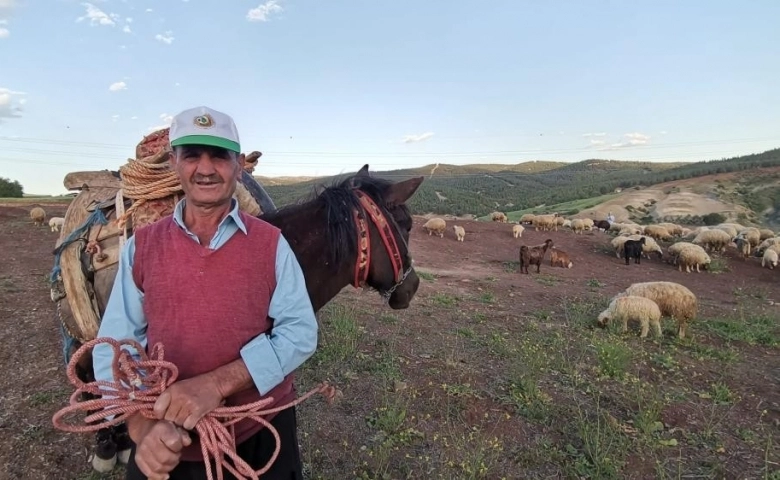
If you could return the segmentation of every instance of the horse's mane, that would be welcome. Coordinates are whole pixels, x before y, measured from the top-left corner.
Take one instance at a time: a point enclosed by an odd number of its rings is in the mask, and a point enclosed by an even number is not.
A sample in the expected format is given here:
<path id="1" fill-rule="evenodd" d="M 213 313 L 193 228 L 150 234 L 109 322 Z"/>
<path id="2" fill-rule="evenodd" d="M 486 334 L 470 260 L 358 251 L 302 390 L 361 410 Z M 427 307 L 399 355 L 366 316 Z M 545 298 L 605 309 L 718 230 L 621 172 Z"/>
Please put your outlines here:
<path id="1" fill-rule="evenodd" d="M 315 204 L 326 211 L 327 225 L 329 241 L 332 246 L 331 257 L 332 265 L 336 267 L 357 253 L 357 230 L 353 218 L 353 211 L 361 208 L 359 200 L 354 191 L 356 186 L 366 194 L 381 208 L 387 211 L 387 206 L 381 194 L 393 184 L 387 180 L 371 176 L 355 174 L 341 179 L 336 179 L 328 186 L 321 184 L 315 185 L 308 197 L 296 203 L 285 206 L 268 216 L 277 217 L 281 215 L 293 214 L 305 209 L 310 209 Z M 392 222 L 392 218 L 387 219 Z"/>

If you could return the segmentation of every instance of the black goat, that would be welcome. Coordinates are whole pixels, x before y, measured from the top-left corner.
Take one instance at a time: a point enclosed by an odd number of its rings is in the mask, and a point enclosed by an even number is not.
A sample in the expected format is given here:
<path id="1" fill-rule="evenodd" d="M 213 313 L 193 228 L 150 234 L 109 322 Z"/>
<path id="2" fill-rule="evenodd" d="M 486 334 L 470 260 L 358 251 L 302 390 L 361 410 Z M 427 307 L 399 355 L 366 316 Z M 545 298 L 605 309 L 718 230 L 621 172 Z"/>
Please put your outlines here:
<path id="1" fill-rule="evenodd" d="M 601 220 L 594 222 L 594 227 L 600 230 L 607 231 L 608 231 L 610 227 L 610 223 L 608 221 L 604 220 Z"/>
<path id="2" fill-rule="evenodd" d="M 625 264 L 629 266 L 629 259 L 634 257 L 634 264 L 641 264 L 640 260 L 643 250 L 643 246 L 645 245 L 646 241 L 645 237 L 642 237 L 638 240 L 627 240 L 624 244 L 624 252 Z"/>

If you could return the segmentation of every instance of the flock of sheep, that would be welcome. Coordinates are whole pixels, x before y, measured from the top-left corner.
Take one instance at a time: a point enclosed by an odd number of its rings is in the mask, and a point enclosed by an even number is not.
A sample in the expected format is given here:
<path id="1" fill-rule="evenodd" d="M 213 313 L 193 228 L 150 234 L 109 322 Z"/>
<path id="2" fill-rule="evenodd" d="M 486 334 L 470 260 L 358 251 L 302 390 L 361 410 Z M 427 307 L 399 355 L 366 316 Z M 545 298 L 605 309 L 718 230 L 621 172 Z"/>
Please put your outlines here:
<path id="1" fill-rule="evenodd" d="M 46 212 L 40 207 L 34 207 L 30 212 L 30 216 L 35 226 L 45 226 Z M 60 228 L 64 225 L 64 218 L 60 217 L 51 217 L 48 223 L 50 228 L 52 232 L 58 232 Z"/>
<path id="2" fill-rule="evenodd" d="M 617 257 L 625 259 L 627 266 L 631 258 L 638 265 L 642 256 L 649 259 L 651 254 L 687 273 L 709 269 L 713 252 L 723 253 L 729 248 L 734 248 L 745 261 L 751 256 L 761 258 L 762 267 L 774 269 L 780 255 L 780 238 L 772 230 L 746 227 L 736 223 L 724 223 L 708 227 L 686 228 L 669 222 L 643 226 L 629 221 L 620 222 L 596 221 L 589 218 L 567 219 L 555 213 L 543 215 L 525 214 L 512 227 L 513 238 L 521 237 L 526 225 L 533 226 L 538 231 L 555 231 L 569 228 L 577 235 L 595 229 L 616 236 L 610 241 Z M 697 298 L 688 288 L 678 283 L 665 281 L 653 281 L 633 284 L 610 300 L 609 306 L 597 316 L 596 324 L 604 328 L 610 321 L 620 323 L 626 332 L 628 321 L 637 321 L 641 326 L 640 337 L 646 337 L 651 327 L 657 335 L 661 335 L 660 319 L 664 316 L 673 318 L 677 323 L 677 335 L 684 339 L 688 323 L 696 317 L 698 308 Z M 556 248 L 552 239 L 547 239 L 543 244 L 532 246 L 520 245 L 520 273 L 528 274 L 528 265 L 535 265 L 538 274 L 547 251 L 551 252 L 550 265 L 571 268 L 573 264 L 566 253 Z M 428 220 L 422 227 L 428 234 L 443 237 L 447 227 L 444 219 L 435 217 Z M 493 222 L 508 223 L 507 216 L 501 212 L 494 212 L 489 216 Z M 462 226 L 454 225 L 458 241 L 463 241 L 466 233 Z M 670 242 L 665 254 L 660 242 Z"/>

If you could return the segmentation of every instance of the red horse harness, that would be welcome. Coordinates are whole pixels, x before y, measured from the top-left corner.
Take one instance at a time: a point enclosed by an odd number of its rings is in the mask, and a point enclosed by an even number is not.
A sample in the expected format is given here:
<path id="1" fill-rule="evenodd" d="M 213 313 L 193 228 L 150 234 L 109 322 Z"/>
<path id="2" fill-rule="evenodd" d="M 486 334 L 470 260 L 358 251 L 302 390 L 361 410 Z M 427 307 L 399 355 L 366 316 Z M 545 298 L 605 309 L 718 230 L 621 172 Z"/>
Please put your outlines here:
<path id="1" fill-rule="evenodd" d="M 403 270 L 403 261 L 396 240 L 389 223 L 379 207 L 370 197 L 356 188 L 355 192 L 363 209 L 377 228 L 389 257 L 392 265 L 396 287 L 406 276 Z M 353 286 L 357 288 L 364 285 L 368 277 L 371 255 L 370 229 L 365 215 L 357 209 L 353 211 L 357 234 L 357 258 Z"/>

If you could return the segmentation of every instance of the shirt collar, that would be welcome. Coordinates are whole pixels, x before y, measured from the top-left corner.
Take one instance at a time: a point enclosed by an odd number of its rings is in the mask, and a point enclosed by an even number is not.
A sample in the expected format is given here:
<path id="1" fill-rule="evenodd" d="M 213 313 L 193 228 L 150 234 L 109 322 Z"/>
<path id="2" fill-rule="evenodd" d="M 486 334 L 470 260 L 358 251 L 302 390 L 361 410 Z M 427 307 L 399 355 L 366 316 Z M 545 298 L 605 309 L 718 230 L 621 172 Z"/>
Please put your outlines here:
<path id="1" fill-rule="evenodd" d="M 231 198 L 231 208 L 227 215 L 220 223 L 218 230 L 224 226 L 225 222 L 233 221 L 238 228 L 245 234 L 247 234 L 246 226 L 239 216 L 238 202 L 235 198 Z M 189 230 L 184 223 L 183 218 L 183 212 L 186 200 L 186 198 L 182 198 L 176 205 L 174 210 L 173 217 L 174 222 L 181 228 L 188 232 Z"/>

